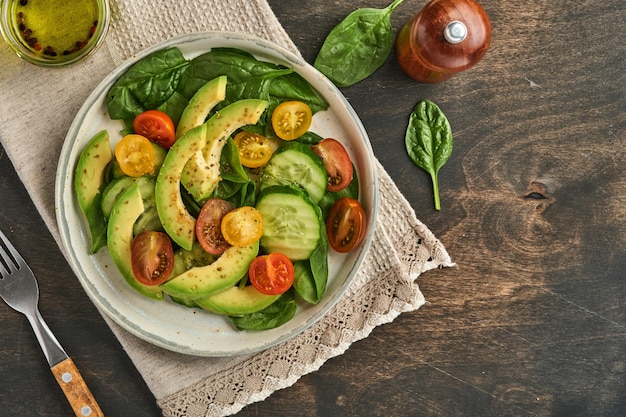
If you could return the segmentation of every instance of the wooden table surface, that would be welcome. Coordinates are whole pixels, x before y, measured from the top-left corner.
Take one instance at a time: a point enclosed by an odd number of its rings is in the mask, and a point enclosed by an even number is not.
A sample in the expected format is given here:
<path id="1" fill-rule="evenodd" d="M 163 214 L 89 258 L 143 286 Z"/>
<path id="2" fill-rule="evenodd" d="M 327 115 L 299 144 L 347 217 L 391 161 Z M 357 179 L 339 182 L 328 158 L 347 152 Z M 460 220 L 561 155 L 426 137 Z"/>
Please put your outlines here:
<path id="1" fill-rule="evenodd" d="M 489 52 L 477 66 L 441 84 L 425 85 L 410 80 L 401 71 L 392 53 L 385 65 L 370 78 L 343 91 L 363 121 L 376 154 L 422 220 L 444 243 L 458 267 L 423 274 L 418 282 L 429 303 L 416 312 L 404 314 L 391 323 L 376 328 L 368 338 L 352 345 L 346 353 L 327 362 L 319 371 L 302 377 L 296 384 L 242 410 L 237 416 L 623 416 L 626 411 L 626 52 L 626 7 L 623 0 L 552 1 L 544 0 L 481 1 L 491 19 L 494 35 Z M 0 154 L 0 228 L 6 231 L 40 278 L 42 315 L 73 357 L 107 416 L 158 417 L 156 402 L 120 345 L 82 289 L 38 215 L 4 152 Z M 70 416 L 71 411 L 51 374 L 27 321 L 0 303 L 0 416 Z M 437 102 L 449 118 L 454 134 L 454 153 L 440 173 L 442 211 L 433 210 L 430 178 L 409 161 L 402 141 L 409 114 L 421 98 Z M 297 3 L 285 0 L 268 1 L 307 61 L 312 62 L 329 30 L 356 7 L 384 7 L 388 1 L 312 0 Z M 426 2 L 407 0 L 391 16 L 395 32 Z"/>

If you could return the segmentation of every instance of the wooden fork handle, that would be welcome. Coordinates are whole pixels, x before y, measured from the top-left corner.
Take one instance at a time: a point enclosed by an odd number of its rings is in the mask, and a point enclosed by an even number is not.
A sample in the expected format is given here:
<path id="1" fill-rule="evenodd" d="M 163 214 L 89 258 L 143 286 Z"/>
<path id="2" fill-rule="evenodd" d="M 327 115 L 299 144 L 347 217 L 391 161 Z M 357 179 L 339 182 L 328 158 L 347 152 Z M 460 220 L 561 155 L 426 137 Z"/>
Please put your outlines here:
<path id="1" fill-rule="evenodd" d="M 74 363 L 69 357 L 51 368 L 51 370 L 54 376 L 69 402 L 74 412 L 77 417 L 105 417 Z"/>

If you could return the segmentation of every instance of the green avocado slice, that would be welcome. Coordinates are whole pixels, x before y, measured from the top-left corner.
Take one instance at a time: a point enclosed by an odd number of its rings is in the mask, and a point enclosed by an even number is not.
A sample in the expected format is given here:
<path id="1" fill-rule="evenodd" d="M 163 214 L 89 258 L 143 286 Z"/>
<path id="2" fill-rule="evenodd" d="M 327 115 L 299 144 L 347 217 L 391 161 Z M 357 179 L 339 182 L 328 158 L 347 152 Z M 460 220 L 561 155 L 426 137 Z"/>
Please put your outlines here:
<path id="1" fill-rule="evenodd" d="M 222 109 L 207 121 L 206 142 L 201 152 L 196 152 L 185 165 L 181 180 L 183 185 L 196 201 L 203 202 L 209 198 L 221 180 L 220 173 L 220 157 L 227 140 L 237 129 L 250 124 L 256 124 L 268 104 L 265 100 L 254 99 L 243 99 L 235 102 Z"/>
<path id="2" fill-rule="evenodd" d="M 113 158 L 112 150 L 110 145 L 108 132 L 104 130 L 96 134 L 88 143 L 81 154 L 75 172 L 75 180 L 74 184 L 78 202 L 83 213 L 87 214 L 103 182 L 104 174 L 108 165 Z"/>
<path id="3" fill-rule="evenodd" d="M 255 99 L 247 99 L 234 102 L 213 116 L 205 123 L 192 129 L 178 139 L 170 149 L 159 172 L 155 188 L 155 198 L 158 214 L 165 230 L 175 243 L 186 250 L 190 250 L 195 239 L 195 225 L 196 219 L 187 211 L 182 198 L 180 185 L 189 160 L 202 155 L 202 150 L 209 142 L 214 150 L 209 161 L 201 161 L 204 168 L 189 175 L 192 179 L 182 184 L 188 188 L 201 187 L 206 192 L 206 184 L 212 184 L 209 195 L 220 180 L 220 161 L 221 151 L 231 131 L 244 125 L 256 123 L 267 105 L 266 101 Z M 196 198 L 199 203 L 203 200 Z"/>
<path id="4" fill-rule="evenodd" d="M 237 283 L 248 271 L 250 263 L 255 259 L 258 254 L 259 248 L 259 243 L 257 242 L 251 245 L 243 247 L 239 247 L 233 246 L 229 248 L 214 262 L 206 266 L 194 267 L 162 284 L 161 287 L 164 292 L 174 297 L 187 300 L 194 300 L 209 296 L 223 291 Z"/>
<path id="5" fill-rule="evenodd" d="M 143 199 L 138 185 L 134 184 L 118 198 L 113 207 L 109 219 L 107 229 L 107 244 L 110 255 L 122 275 L 131 287 L 146 296 L 155 299 L 162 299 L 163 295 L 162 290 L 157 286 L 148 286 L 137 281 L 133 274 L 132 269 L 131 249 L 133 238 L 133 227 L 135 222 L 144 211 Z"/>
<path id="6" fill-rule="evenodd" d="M 220 314 L 225 314 L 231 316 L 241 316 L 258 312 L 266 308 L 280 298 L 282 294 L 274 295 L 267 295 L 260 292 L 251 284 L 243 288 L 237 286 L 233 286 L 226 290 L 206 298 L 195 300 L 195 304 L 199 307 L 208 311 Z"/>
<path id="7" fill-rule="evenodd" d="M 226 93 L 227 76 L 221 76 L 209 81 L 198 90 L 190 100 L 188 104 L 183 111 L 176 130 L 176 137 L 180 137 L 193 128 L 204 123 L 208 115 L 217 104 L 225 99 Z"/>

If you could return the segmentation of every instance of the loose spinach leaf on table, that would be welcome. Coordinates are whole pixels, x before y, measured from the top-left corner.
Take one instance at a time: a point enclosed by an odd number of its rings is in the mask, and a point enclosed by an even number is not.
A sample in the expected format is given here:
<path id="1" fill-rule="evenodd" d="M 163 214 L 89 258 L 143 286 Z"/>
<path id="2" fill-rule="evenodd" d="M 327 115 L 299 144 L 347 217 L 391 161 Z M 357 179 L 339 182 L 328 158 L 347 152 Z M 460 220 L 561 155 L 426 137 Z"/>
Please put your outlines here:
<path id="1" fill-rule="evenodd" d="M 391 12 L 404 0 L 395 0 L 384 9 L 364 8 L 355 10 L 331 30 L 320 50 L 314 63 L 315 67 L 339 87 L 346 87 L 354 84 L 366 78 L 376 71 L 386 60 L 393 46 L 394 40 L 394 35 L 390 20 Z"/>
<path id="2" fill-rule="evenodd" d="M 176 123 L 189 100 L 177 92 L 179 82 L 189 63 L 178 48 L 168 48 L 150 54 L 133 65 L 113 84 L 107 95 L 107 106 L 110 118 L 117 119 L 132 120 L 136 115 L 148 109 L 161 109 L 167 112 Z"/>
<path id="3" fill-rule="evenodd" d="M 452 132 L 448 119 L 440 108 L 428 99 L 418 102 L 410 116 L 405 138 L 406 149 L 411 160 L 418 166 L 430 174 L 433 186 L 435 210 L 440 210 L 440 203 L 438 183 L 438 173 L 440 169 L 446 162 L 452 153 L 453 143 Z"/>

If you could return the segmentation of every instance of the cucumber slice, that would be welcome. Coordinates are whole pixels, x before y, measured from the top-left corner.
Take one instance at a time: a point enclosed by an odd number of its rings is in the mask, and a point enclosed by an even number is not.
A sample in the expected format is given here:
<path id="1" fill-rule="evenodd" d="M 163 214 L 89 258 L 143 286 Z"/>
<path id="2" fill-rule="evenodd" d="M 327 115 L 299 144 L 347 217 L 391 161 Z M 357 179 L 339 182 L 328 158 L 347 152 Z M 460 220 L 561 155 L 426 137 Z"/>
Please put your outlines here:
<path id="1" fill-rule="evenodd" d="M 267 252 L 281 252 L 294 261 L 308 259 L 319 244 L 322 231 L 320 222 L 321 210 L 312 200 L 307 193 L 294 186 L 271 186 L 264 190 L 257 201 L 256 207 L 263 217 L 264 229 L 260 244 Z"/>
<path id="2" fill-rule="evenodd" d="M 295 184 L 304 189 L 315 203 L 319 202 L 325 194 L 327 179 L 327 174 L 322 160 L 314 153 L 309 145 L 304 144 L 297 142 L 287 142 L 278 149 L 265 167 L 260 186 L 261 191 L 270 186 Z"/>

